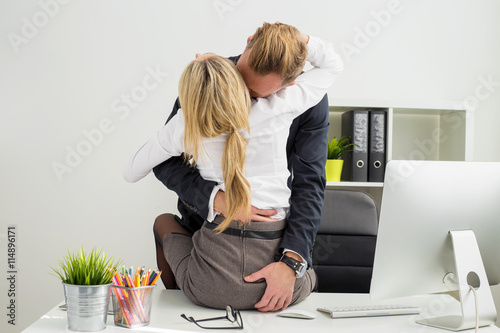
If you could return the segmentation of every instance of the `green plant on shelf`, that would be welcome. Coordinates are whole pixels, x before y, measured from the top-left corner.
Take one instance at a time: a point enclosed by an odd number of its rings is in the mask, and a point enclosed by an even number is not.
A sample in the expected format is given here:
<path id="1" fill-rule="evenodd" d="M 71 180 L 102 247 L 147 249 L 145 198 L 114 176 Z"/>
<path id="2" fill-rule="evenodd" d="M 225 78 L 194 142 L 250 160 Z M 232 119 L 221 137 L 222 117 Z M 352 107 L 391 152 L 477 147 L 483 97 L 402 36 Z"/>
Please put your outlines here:
<path id="1" fill-rule="evenodd" d="M 95 246 L 88 255 L 83 248 L 79 251 L 76 251 L 72 253 L 68 250 L 67 254 L 63 260 L 58 260 L 59 264 L 59 268 L 54 268 L 49 266 L 56 274 L 48 273 L 54 276 L 59 277 L 63 283 L 75 285 L 102 285 L 111 283 L 117 269 L 122 260 L 116 261 L 115 260 L 114 256 L 109 257 L 99 249 L 98 250 Z"/>
<path id="2" fill-rule="evenodd" d="M 354 150 L 349 148 L 354 147 L 354 143 L 350 143 L 350 139 L 346 136 L 342 136 L 338 141 L 336 137 L 334 137 L 328 144 L 328 150 L 327 159 L 339 159 L 345 154 Z"/>

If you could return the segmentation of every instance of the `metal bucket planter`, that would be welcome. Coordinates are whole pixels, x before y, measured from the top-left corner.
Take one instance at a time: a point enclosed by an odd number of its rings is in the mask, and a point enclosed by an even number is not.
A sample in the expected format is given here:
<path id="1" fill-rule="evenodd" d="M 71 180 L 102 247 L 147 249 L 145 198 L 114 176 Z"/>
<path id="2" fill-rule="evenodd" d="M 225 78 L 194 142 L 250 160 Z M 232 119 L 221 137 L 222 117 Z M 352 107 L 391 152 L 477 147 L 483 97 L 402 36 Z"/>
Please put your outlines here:
<path id="1" fill-rule="evenodd" d="M 111 284 L 101 285 L 73 285 L 63 283 L 65 298 L 67 306 L 68 329 L 75 331 L 93 332 L 105 329 L 111 289 Z"/>

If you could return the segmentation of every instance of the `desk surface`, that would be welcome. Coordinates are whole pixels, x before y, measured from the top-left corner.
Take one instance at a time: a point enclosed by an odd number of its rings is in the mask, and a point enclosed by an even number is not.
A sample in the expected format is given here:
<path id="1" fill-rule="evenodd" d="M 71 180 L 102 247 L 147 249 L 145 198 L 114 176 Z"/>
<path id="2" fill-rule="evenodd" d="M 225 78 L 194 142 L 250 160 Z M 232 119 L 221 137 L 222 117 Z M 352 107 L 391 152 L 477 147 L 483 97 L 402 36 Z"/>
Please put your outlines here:
<path id="1" fill-rule="evenodd" d="M 299 309 L 309 310 L 317 313 L 317 318 L 310 320 L 277 317 L 275 313 L 262 313 L 250 310 L 241 312 L 244 324 L 244 330 L 230 330 L 234 332 L 256 332 L 260 333 L 271 332 L 306 332 L 314 326 L 314 332 L 385 332 L 447 332 L 443 330 L 415 324 L 416 319 L 422 317 L 434 317 L 449 314 L 445 309 L 459 312 L 459 304 L 446 295 L 439 295 L 411 297 L 395 300 L 372 302 L 367 294 L 339 294 L 318 293 L 310 295 L 305 301 L 293 306 Z M 114 325 L 112 316 L 108 316 L 107 326 L 104 332 L 221 332 L 227 333 L 229 330 L 204 330 L 183 319 L 180 315 L 184 313 L 195 318 L 204 318 L 224 315 L 224 310 L 209 309 L 197 306 L 192 303 L 178 290 L 167 290 L 158 288 L 155 292 L 153 302 L 150 325 L 133 329 L 122 328 Z M 321 306 L 354 305 L 374 304 L 400 303 L 419 306 L 422 311 L 420 315 L 393 316 L 364 318 L 332 319 L 326 314 L 315 310 Z M 72 332 L 68 330 L 66 313 L 56 306 L 24 331 L 25 333 Z M 493 326 L 480 328 L 480 332 L 500 332 L 500 328 Z"/>

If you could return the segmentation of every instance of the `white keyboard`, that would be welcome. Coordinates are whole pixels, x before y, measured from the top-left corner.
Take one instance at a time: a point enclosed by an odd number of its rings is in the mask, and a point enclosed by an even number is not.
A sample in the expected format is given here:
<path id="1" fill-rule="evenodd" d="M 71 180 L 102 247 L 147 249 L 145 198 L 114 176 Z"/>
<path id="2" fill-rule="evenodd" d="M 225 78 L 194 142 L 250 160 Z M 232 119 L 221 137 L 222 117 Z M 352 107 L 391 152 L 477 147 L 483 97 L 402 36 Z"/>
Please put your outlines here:
<path id="1" fill-rule="evenodd" d="M 420 314 L 420 309 L 419 307 L 396 304 L 390 304 L 388 305 L 379 305 L 357 306 L 346 306 L 324 307 L 316 309 L 319 311 L 328 313 L 333 318 L 367 317 L 368 316 L 382 316 L 401 315 Z"/>

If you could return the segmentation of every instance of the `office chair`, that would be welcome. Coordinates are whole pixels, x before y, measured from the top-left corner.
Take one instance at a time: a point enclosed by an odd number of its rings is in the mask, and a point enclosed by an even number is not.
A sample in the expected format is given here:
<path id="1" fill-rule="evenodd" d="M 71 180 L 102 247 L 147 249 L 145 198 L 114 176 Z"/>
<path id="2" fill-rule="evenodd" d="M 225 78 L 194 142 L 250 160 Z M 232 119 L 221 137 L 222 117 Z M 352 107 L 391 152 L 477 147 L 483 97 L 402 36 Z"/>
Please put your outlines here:
<path id="1" fill-rule="evenodd" d="M 378 225 L 378 210 L 374 199 L 365 192 L 349 190 L 327 189 L 325 193 L 325 199 L 322 214 L 321 221 L 313 249 L 313 265 L 318 277 L 318 292 L 359 293 L 368 293 L 370 288 Z"/>

